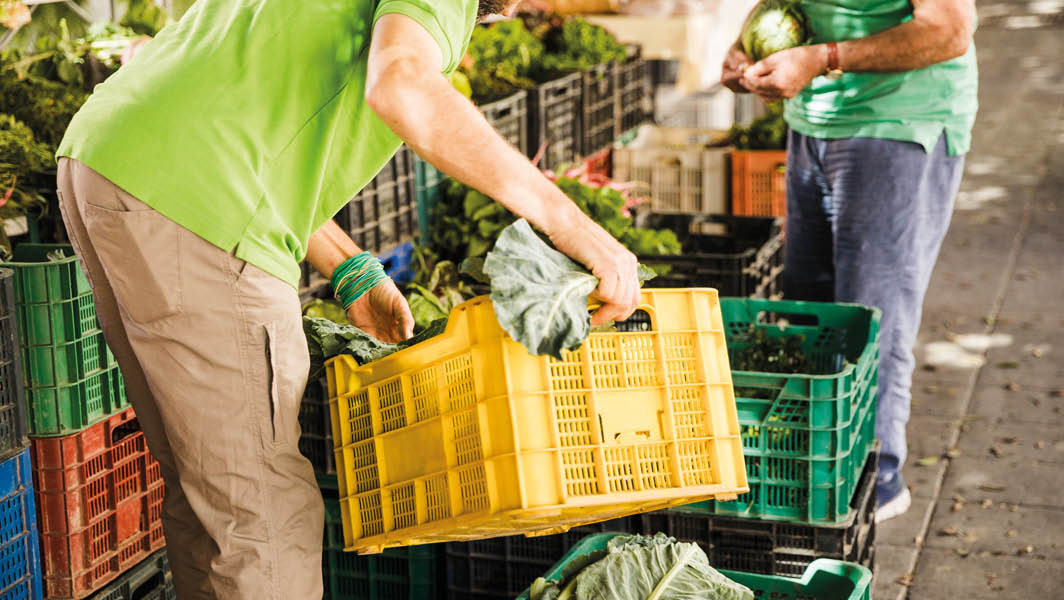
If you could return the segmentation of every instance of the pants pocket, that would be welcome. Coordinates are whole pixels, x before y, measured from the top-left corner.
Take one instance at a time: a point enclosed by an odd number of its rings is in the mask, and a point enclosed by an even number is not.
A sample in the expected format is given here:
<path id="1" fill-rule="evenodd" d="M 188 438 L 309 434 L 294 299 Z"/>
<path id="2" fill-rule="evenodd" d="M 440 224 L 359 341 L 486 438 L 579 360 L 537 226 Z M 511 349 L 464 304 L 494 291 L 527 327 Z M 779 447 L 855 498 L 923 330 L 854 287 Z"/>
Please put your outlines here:
<path id="1" fill-rule="evenodd" d="M 82 210 L 85 227 L 119 303 L 132 321 L 141 324 L 148 324 L 180 313 L 182 304 L 180 226 L 155 210 L 121 210 L 84 202 Z"/>

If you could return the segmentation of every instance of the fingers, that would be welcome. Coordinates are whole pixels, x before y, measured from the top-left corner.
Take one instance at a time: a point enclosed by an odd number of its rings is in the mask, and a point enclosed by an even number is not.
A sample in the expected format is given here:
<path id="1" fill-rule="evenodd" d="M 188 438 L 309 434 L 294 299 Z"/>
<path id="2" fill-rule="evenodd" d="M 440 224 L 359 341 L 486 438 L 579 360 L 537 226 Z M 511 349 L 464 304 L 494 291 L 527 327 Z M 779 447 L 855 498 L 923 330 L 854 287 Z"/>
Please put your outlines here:
<path id="1" fill-rule="evenodd" d="M 405 299 L 400 296 L 397 303 L 396 312 L 397 334 L 400 340 L 406 340 L 413 336 L 415 321 L 413 316 Z"/>

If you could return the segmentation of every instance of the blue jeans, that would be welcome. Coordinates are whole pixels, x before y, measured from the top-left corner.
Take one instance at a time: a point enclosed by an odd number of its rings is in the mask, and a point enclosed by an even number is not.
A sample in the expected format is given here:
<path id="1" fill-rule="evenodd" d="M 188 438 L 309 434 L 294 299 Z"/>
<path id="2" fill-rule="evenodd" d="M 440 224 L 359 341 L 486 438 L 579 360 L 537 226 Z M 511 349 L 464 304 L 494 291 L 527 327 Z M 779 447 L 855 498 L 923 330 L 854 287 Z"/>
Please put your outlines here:
<path id="1" fill-rule="evenodd" d="M 928 283 L 948 226 L 963 170 L 964 156 L 948 156 L 944 135 L 930 154 L 916 143 L 870 138 L 815 139 L 790 131 L 788 143 L 787 178 L 787 237 L 784 280 L 785 297 L 801 300 L 855 302 L 882 310 L 879 385 L 876 433 L 881 442 L 877 495 L 881 502 L 893 498 L 904 486 L 899 472 L 907 457 L 906 428 L 910 413 L 911 383 L 915 362 L 913 351 Z"/>

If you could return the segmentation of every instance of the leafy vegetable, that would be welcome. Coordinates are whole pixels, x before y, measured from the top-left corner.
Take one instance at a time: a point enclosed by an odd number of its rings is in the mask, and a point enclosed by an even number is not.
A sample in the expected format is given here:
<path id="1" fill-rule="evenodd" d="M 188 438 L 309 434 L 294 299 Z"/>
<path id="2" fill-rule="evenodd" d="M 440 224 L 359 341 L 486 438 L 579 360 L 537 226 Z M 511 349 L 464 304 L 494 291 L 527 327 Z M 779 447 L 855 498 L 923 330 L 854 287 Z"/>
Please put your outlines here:
<path id="1" fill-rule="evenodd" d="M 350 354 L 361 364 L 369 363 L 441 334 L 446 329 L 446 319 L 437 320 L 417 335 L 405 341 L 395 344 L 384 342 L 377 339 L 353 325 L 337 323 L 328 319 L 307 316 L 303 317 L 303 328 L 307 339 L 311 362 L 310 380 L 315 380 L 323 374 L 325 361 L 340 354 Z"/>
<path id="2" fill-rule="evenodd" d="M 769 337 L 764 329 L 753 329 L 749 337 L 749 344 L 736 352 L 732 361 L 732 369 L 739 371 L 756 371 L 760 372 L 816 374 L 816 367 L 801 348 L 806 338 L 803 334 L 780 337 Z"/>
<path id="3" fill-rule="evenodd" d="M 514 340 L 520 342 L 532 355 L 548 355 L 561 359 L 561 350 L 574 350 L 586 340 L 590 332 L 590 315 L 588 311 L 588 296 L 597 288 L 599 280 L 582 266 L 549 246 L 534 232 L 526 220 L 521 219 L 506 228 L 483 263 L 483 273 L 490 279 L 492 301 L 499 324 Z M 644 281 L 655 275 L 648 270 L 640 268 L 640 278 Z"/>
<path id="4" fill-rule="evenodd" d="M 618 42 L 608 31 L 581 18 L 575 17 L 565 20 L 561 27 L 549 29 L 543 39 L 546 50 L 540 70 L 540 78 L 555 76 L 559 74 L 585 70 L 604 63 L 625 61 L 627 57 L 626 47 Z"/>
<path id="5" fill-rule="evenodd" d="M 302 315 L 307 316 L 328 319 L 335 322 L 343 324 L 348 322 L 346 312 L 337 301 L 330 299 L 314 299 L 309 301 L 302 306 Z"/>
<path id="6" fill-rule="evenodd" d="M 781 102 L 769 102 L 767 106 L 768 112 L 752 121 L 749 127 L 733 126 L 730 135 L 736 148 L 746 150 L 773 150 L 786 148 L 786 138 L 788 129 L 783 114 L 783 106 Z"/>
<path id="7" fill-rule="evenodd" d="M 800 7 L 800 0 L 763 0 L 749 17 L 741 33 L 741 40 L 745 53 L 755 61 L 759 61 L 776 52 L 805 44 L 811 36 L 808 30 L 806 18 Z"/>
<path id="8" fill-rule="evenodd" d="M 654 536 L 617 536 L 609 540 L 605 556 L 591 563 L 566 580 L 556 583 L 539 578 L 530 588 L 532 600 L 754 600 L 753 591 L 729 579 L 711 567 L 704 552 L 694 543 L 680 542 L 659 532 Z"/>
<path id="9" fill-rule="evenodd" d="M 458 269 L 452 261 L 442 260 L 429 248 L 416 245 L 412 262 L 413 268 L 416 274 L 414 281 L 406 286 L 406 298 L 415 320 L 415 331 L 419 331 L 438 319 L 447 318 L 454 307 L 466 300 L 487 291 L 478 289 L 460 278 Z"/>

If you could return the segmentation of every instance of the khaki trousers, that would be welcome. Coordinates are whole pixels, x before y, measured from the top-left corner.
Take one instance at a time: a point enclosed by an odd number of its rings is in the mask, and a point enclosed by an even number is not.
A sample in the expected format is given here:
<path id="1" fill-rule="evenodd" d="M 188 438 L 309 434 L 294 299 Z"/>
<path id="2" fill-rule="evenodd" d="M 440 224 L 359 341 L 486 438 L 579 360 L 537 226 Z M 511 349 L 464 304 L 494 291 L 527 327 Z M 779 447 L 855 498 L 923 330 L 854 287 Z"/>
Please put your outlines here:
<path id="1" fill-rule="evenodd" d="M 104 335 L 116 357 L 151 453 L 160 462 L 166 487 L 163 522 L 178 599 L 319 600 L 322 596 L 321 566 L 323 507 L 311 464 L 298 451 L 298 411 L 310 364 L 301 322 L 298 294 L 289 285 L 207 242 L 158 213 L 77 160 L 60 159 L 58 174 L 60 204 L 70 239 L 88 274 Z"/>

